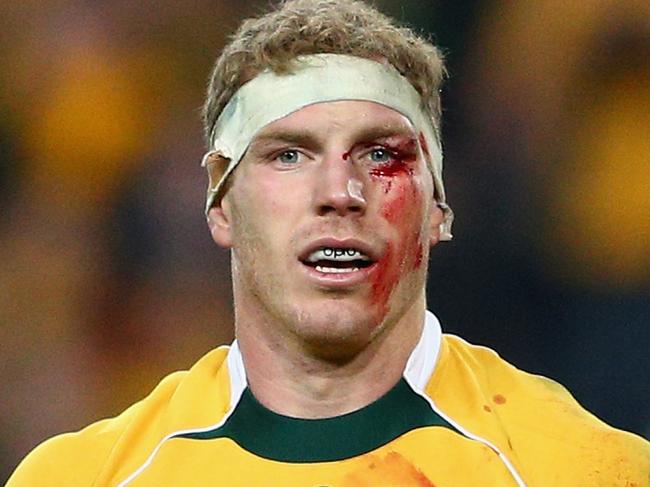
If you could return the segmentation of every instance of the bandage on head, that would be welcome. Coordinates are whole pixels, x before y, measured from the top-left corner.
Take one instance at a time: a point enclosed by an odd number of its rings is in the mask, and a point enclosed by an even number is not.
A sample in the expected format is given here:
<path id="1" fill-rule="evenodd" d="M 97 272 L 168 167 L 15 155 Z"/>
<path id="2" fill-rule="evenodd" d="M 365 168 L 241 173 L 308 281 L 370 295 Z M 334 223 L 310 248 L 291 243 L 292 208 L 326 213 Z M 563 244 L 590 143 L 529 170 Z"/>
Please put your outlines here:
<path id="1" fill-rule="evenodd" d="M 442 153 L 431 118 L 424 109 L 419 93 L 392 65 L 368 59 L 338 54 L 315 54 L 297 57 L 296 68 L 288 74 L 277 74 L 269 70 L 263 72 L 239 88 L 226 105 L 215 123 L 209 141 L 210 149 L 203 158 L 202 166 L 208 168 L 210 180 L 207 192 L 206 215 L 215 200 L 221 199 L 227 179 L 241 160 L 255 135 L 265 126 L 309 105 L 326 102 L 349 100 L 374 102 L 395 110 L 407 118 L 418 132 L 423 134 L 428 149 L 424 155 L 434 181 L 437 204 L 444 211 L 444 219 L 440 226 L 440 240 L 450 240 L 454 212 L 447 206 L 442 176 Z M 214 180 L 210 166 L 216 159 L 227 165 L 218 179 Z"/>

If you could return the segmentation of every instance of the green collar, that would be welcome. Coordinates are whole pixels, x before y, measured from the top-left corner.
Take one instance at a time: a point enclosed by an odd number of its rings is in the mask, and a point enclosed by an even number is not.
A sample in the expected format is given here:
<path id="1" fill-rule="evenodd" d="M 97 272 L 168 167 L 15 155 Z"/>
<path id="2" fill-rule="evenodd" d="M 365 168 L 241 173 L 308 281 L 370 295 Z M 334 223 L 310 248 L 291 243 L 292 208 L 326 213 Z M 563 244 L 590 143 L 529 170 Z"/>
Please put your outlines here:
<path id="1" fill-rule="evenodd" d="M 409 431 L 426 426 L 440 426 L 454 428 L 436 413 L 424 398 L 414 392 L 403 377 L 390 391 L 374 402 L 356 411 L 336 417 L 323 419 L 302 419 L 285 416 L 275 413 L 261 405 L 247 387 L 243 392 L 240 401 L 227 421 L 219 428 L 205 432 L 183 434 L 180 438 L 207 440 L 219 438 L 230 438 L 246 450 L 258 456 L 277 461 L 296 463 L 309 463 L 335 461 L 360 455 L 379 448 Z"/>

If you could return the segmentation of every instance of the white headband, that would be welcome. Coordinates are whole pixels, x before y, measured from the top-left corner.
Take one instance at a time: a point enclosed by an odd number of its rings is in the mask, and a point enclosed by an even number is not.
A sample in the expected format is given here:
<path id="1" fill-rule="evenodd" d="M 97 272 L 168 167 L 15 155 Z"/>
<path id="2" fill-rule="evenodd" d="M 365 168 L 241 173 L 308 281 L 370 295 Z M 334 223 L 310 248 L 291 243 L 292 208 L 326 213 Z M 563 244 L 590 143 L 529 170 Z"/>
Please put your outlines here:
<path id="1" fill-rule="evenodd" d="M 203 158 L 202 166 L 206 167 L 209 157 L 216 155 L 229 160 L 228 166 L 216 185 L 209 187 L 207 193 L 206 214 L 228 177 L 239 163 L 257 132 L 267 125 L 309 105 L 330 101 L 357 100 L 375 102 L 395 110 L 408 118 L 418 132 L 422 132 L 428 147 L 427 163 L 433 177 L 437 195 L 437 202 L 446 214 L 440 228 L 440 239 L 450 241 L 453 213 L 446 203 L 442 174 L 442 154 L 431 119 L 422 108 L 421 97 L 415 89 L 392 65 L 358 57 L 336 54 L 316 54 L 299 57 L 296 70 L 288 74 L 276 74 L 268 69 L 243 85 L 231 98 L 216 121 L 210 137 L 210 150 Z"/>

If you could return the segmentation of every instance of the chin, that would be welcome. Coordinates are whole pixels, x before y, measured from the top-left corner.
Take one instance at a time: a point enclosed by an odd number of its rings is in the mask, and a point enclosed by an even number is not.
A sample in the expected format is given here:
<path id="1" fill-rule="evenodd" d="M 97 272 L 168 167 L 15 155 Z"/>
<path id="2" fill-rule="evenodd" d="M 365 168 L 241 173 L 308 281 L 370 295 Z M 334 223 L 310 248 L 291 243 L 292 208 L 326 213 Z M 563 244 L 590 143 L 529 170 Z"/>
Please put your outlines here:
<path id="1" fill-rule="evenodd" d="M 345 302 L 345 300 L 327 301 L 294 310 L 293 332 L 313 352 L 330 359 L 336 358 L 341 359 L 354 355 L 370 343 L 382 327 L 382 321 L 377 319 L 366 307 L 357 303 Z"/>

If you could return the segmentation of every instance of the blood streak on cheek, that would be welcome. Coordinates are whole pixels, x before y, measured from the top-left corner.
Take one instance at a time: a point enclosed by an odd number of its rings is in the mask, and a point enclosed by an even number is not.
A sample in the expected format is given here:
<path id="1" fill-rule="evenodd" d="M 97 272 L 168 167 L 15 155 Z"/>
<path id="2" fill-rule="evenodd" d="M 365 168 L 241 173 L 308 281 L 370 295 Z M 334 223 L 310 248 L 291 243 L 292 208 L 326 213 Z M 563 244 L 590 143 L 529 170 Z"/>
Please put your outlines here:
<path id="1" fill-rule="evenodd" d="M 385 316 L 388 310 L 388 300 L 393 289 L 397 283 L 399 276 L 399 268 L 395 265 L 394 250 L 392 244 L 388 243 L 382 257 L 378 262 L 376 272 L 374 273 L 371 291 L 371 304 L 379 307 L 378 311 L 381 317 Z"/>
<path id="2" fill-rule="evenodd" d="M 420 208 L 419 193 L 412 181 L 402 181 L 402 184 L 396 184 L 390 199 L 382 209 L 382 216 L 396 228 L 398 237 L 396 243 L 389 243 L 382 257 L 377 264 L 377 270 L 374 274 L 372 286 L 372 304 L 378 306 L 382 317 L 386 314 L 391 293 L 407 272 L 415 271 L 423 265 L 424 253 L 420 232 L 412 229 L 418 228 L 421 217 L 419 211 L 413 212 L 409 208 Z"/>
<path id="3" fill-rule="evenodd" d="M 407 194 L 403 185 L 396 185 L 395 188 L 391 195 L 392 199 L 383 206 L 381 212 L 383 217 L 391 223 L 395 223 L 402 219 L 404 211 L 407 205 Z M 393 188 L 392 180 L 388 180 L 388 187 L 384 186 L 384 192 L 387 193 Z"/>
<path id="4" fill-rule="evenodd" d="M 371 303 L 377 307 L 381 317 L 385 316 L 388 310 L 388 301 L 393 290 L 396 286 L 400 278 L 400 266 L 404 257 L 403 245 L 401 239 L 395 244 L 388 242 L 382 258 L 377 262 L 377 269 L 373 276 Z M 397 185 L 389 200 L 382 209 L 382 216 L 393 225 L 398 226 L 403 225 L 403 215 L 407 202 L 407 191 L 403 184 Z M 402 234 L 401 227 L 399 233 Z"/>
<path id="5" fill-rule="evenodd" d="M 419 230 L 422 216 L 420 212 L 422 194 L 413 178 L 414 164 L 417 158 L 416 140 L 412 138 L 397 144 L 392 144 L 384 147 L 394 155 L 389 162 L 373 167 L 370 171 L 370 175 L 373 179 L 378 178 L 383 185 L 385 195 L 380 215 L 396 230 L 397 240 L 388 244 L 373 276 L 372 289 L 372 303 L 383 317 L 387 313 L 389 300 L 393 291 L 406 274 L 421 268 L 424 258 L 424 251 Z"/>
<path id="6" fill-rule="evenodd" d="M 413 168 L 405 164 L 404 160 L 394 159 L 394 160 L 381 166 L 372 168 L 370 171 L 370 175 L 377 177 L 394 177 L 403 174 L 410 176 L 414 175 L 413 174 Z"/>

